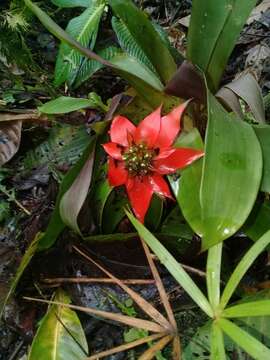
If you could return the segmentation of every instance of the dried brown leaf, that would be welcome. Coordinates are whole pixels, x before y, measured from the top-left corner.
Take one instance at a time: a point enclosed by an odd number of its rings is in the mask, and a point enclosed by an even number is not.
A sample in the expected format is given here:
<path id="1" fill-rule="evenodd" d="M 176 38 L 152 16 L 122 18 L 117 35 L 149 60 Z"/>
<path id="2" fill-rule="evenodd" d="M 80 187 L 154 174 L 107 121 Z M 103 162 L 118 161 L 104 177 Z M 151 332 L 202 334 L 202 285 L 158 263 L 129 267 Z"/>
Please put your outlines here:
<path id="1" fill-rule="evenodd" d="M 14 121 L 10 122 L 1 122 L 0 125 L 0 166 L 4 165 L 7 162 L 15 155 L 19 148 L 21 137 L 22 121 Z"/>

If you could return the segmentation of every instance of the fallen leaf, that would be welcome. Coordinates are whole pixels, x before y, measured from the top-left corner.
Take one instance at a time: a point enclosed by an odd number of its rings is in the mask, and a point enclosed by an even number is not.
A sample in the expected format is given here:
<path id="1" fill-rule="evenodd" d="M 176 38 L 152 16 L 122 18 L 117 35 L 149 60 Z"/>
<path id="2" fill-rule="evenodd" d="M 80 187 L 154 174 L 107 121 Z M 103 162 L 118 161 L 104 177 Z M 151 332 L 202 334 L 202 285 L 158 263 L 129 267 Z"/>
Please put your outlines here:
<path id="1" fill-rule="evenodd" d="M 15 155 L 18 150 L 20 143 L 21 137 L 22 121 L 14 121 L 12 122 L 1 122 L 0 129 L 0 166 L 4 165 L 7 162 Z"/>

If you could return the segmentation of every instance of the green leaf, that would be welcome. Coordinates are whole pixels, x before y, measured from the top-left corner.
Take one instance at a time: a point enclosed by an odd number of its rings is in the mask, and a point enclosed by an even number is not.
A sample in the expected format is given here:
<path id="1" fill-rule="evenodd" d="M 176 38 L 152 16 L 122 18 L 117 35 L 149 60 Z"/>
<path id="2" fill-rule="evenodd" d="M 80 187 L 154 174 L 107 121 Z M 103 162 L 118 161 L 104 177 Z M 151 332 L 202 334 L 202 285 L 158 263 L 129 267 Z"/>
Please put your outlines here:
<path id="1" fill-rule="evenodd" d="M 114 192 L 111 192 L 105 204 L 104 209 L 102 216 L 102 229 L 105 234 L 109 234 L 114 232 L 116 228 L 119 223 L 124 217 L 125 216 L 124 207 L 128 202 L 127 198 L 122 192 L 118 193 L 115 192 L 117 191 L 112 191 Z"/>
<path id="2" fill-rule="evenodd" d="M 23 273 L 27 267 L 35 253 L 37 249 L 38 243 L 40 239 L 40 233 L 37 233 L 37 234 L 34 239 L 29 246 L 26 251 L 22 258 L 19 266 L 14 277 L 11 282 L 8 293 L 7 294 L 4 300 L 0 305 L 0 320 L 1 320 L 4 308 L 9 300 L 11 296 L 14 292 L 21 277 Z"/>
<path id="3" fill-rule="evenodd" d="M 114 188 L 110 186 L 108 180 L 106 179 L 99 179 L 94 185 L 94 190 L 92 198 L 93 209 L 94 217 L 99 228 L 101 230 L 102 226 L 102 222 L 104 209 L 106 203 L 110 195 Z M 106 173 L 106 171 L 107 167 L 103 168 Z"/>
<path id="4" fill-rule="evenodd" d="M 111 63 L 115 65 L 120 69 L 131 75 L 134 75 L 140 79 L 148 84 L 156 90 L 161 91 L 163 90 L 163 86 L 158 77 L 149 69 L 143 64 L 136 59 L 136 58 L 126 54 L 120 54 L 110 59 Z"/>
<path id="5" fill-rule="evenodd" d="M 265 233 L 269 230 L 270 230 L 270 205 L 266 200 L 265 202 L 261 204 L 262 203 L 257 202 L 254 207 L 247 221 L 244 225 L 243 230 L 246 235 L 254 241 L 256 241 Z"/>
<path id="6" fill-rule="evenodd" d="M 136 59 L 124 56 L 113 59 L 113 63 L 106 60 L 91 51 L 90 49 L 83 46 L 58 25 L 42 10 L 30 0 L 24 0 L 25 3 L 35 14 L 46 28 L 56 37 L 70 46 L 74 49 L 88 58 L 97 60 L 104 65 L 108 66 L 114 70 L 119 75 L 129 82 L 132 87 L 143 97 L 152 108 L 157 108 L 162 102 L 164 105 L 164 110 L 168 108 L 173 104 L 179 103 L 179 99 L 167 95 L 162 92 L 163 87 L 158 78 L 141 64 L 136 61 Z"/>
<path id="7" fill-rule="evenodd" d="M 208 298 L 214 312 L 217 308 L 218 309 L 220 298 L 220 274 L 221 270 L 222 250 L 222 243 L 212 247 L 208 250 L 206 278 L 207 282 Z"/>
<path id="8" fill-rule="evenodd" d="M 243 121 L 239 121 L 235 114 L 228 114 L 212 95 L 208 91 L 208 123 L 205 144 L 205 154 L 204 158 L 200 197 L 202 212 L 203 231 L 202 238 L 202 247 L 204 250 L 230 237 L 243 225 L 252 209 L 257 196 L 260 184 L 262 172 L 262 157 L 260 145 L 254 132 L 251 126 Z"/>
<path id="9" fill-rule="evenodd" d="M 95 142 L 92 142 L 90 148 L 88 148 L 89 152 L 88 157 L 73 183 L 72 184 L 62 197 L 59 204 L 59 212 L 63 222 L 77 233 L 81 235 L 81 233 L 77 222 L 77 218 L 87 196 L 91 181 L 94 161 L 94 156 Z"/>
<path id="10" fill-rule="evenodd" d="M 87 47 L 93 49 L 95 44 L 100 20 L 105 6 L 106 5 L 98 0 L 94 0 L 90 7 L 88 8 L 78 17 L 72 19 L 67 26 L 66 31 L 70 36 L 78 41 L 82 46 Z M 83 57 L 78 51 L 71 47 L 67 43 L 63 42 L 60 46 L 55 68 L 55 78 L 54 82 L 57 87 L 67 80 L 73 78 L 82 62 Z"/>
<path id="11" fill-rule="evenodd" d="M 85 163 L 89 157 L 89 153 L 91 153 L 96 140 L 96 138 L 92 137 L 88 146 L 85 150 L 83 154 L 76 164 L 70 169 L 63 179 L 60 185 L 59 191 L 57 197 L 55 207 L 51 217 L 50 221 L 44 234 L 41 238 L 39 242 L 38 249 L 40 251 L 47 249 L 52 246 L 58 237 L 65 227 L 65 225 L 61 218 L 60 211 L 60 204 L 61 200 L 64 195 L 72 185 L 83 168 Z"/>
<path id="12" fill-rule="evenodd" d="M 144 240 L 151 249 L 157 256 L 161 262 L 167 269 L 176 280 L 183 288 L 189 295 L 193 300 L 209 317 L 213 317 L 213 313 L 209 303 L 204 295 L 191 278 L 182 267 L 176 260 L 156 238 L 129 212 L 127 210 L 126 213 L 129 219 L 138 232 L 140 237 Z"/>
<path id="13" fill-rule="evenodd" d="M 185 218 L 190 226 L 197 234 L 201 236 L 203 232 L 203 227 L 201 214 L 200 195 L 200 191 L 203 159 L 199 159 L 198 161 L 194 162 L 189 166 L 181 171 L 181 177 L 175 180 L 171 177 L 168 178 L 178 203 Z M 200 150 L 204 147 L 202 139 L 198 130 L 194 128 L 186 135 L 179 138 L 175 144 L 176 147 L 188 147 Z"/>
<path id="14" fill-rule="evenodd" d="M 190 25 L 188 35 L 188 44 L 187 53 L 189 60 L 200 68 L 206 75 L 207 80 L 211 85 L 211 89 L 215 92 L 218 88 L 220 80 L 229 57 L 234 47 L 241 30 L 245 23 L 251 11 L 256 4 L 256 0 L 218 0 L 220 1 L 212 0 L 203 1 L 201 0 L 193 0 L 192 5 L 192 12 Z"/>
<path id="15" fill-rule="evenodd" d="M 120 18 L 127 28 L 132 37 L 145 54 L 165 84 L 170 79 L 176 70 L 176 65 L 169 51 L 154 28 L 151 22 L 147 18 L 144 12 L 140 11 L 133 3 L 131 0 L 110 0 L 109 3 L 115 15 Z"/>
<path id="16" fill-rule="evenodd" d="M 52 3 L 59 7 L 65 8 L 80 7 L 89 7 L 92 1 L 93 0 L 51 0 Z"/>
<path id="17" fill-rule="evenodd" d="M 156 73 L 154 66 L 152 64 L 149 59 L 140 46 L 133 37 L 125 23 L 121 20 L 116 18 L 117 17 L 113 17 L 112 20 L 112 25 L 113 29 L 115 32 L 119 43 L 122 49 L 128 54 L 136 59 L 147 67 L 153 72 Z"/>
<path id="18" fill-rule="evenodd" d="M 83 360 L 86 358 L 88 351 L 88 345 L 79 319 L 75 311 L 63 306 L 52 304 L 42 321 L 35 336 L 29 353 L 28 360 L 77 360 Z M 70 299 L 62 290 L 58 290 L 55 297 L 55 300 L 65 304 L 70 304 Z"/>
<path id="19" fill-rule="evenodd" d="M 146 226 L 150 228 L 152 230 L 150 231 L 155 231 L 159 228 L 161 221 L 163 211 L 164 199 L 163 199 L 156 194 L 154 194 L 151 200 L 150 206 L 148 210 L 146 215 L 145 222 Z"/>
<path id="20" fill-rule="evenodd" d="M 268 192 L 270 192 L 270 156 L 269 158 L 270 150 L 270 126 L 268 125 L 254 125 L 253 128 L 257 136 L 261 146 L 263 157 L 263 172 L 261 186 L 261 191 Z"/>
<path id="21" fill-rule="evenodd" d="M 95 60 L 89 59 L 85 58 L 87 59 L 84 59 L 80 67 L 77 72 L 75 77 L 71 82 L 74 88 L 75 88 L 79 87 L 82 83 L 89 79 L 93 74 L 105 66 L 99 62 Z M 110 46 L 98 51 L 96 53 L 104 59 L 110 61 L 116 56 L 120 54 L 122 54 L 122 50 L 114 46 Z"/>
<path id="22" fill-rule="evenodd" d="M 88 108 L 96 108 L 96 103 L 91 99 L 77 98 L 61 96 L 57 98 L 46 103 L 39 107 L 38 108 L 39 111 L 43 113 L 50 114 L 60 114 L 67 113 L 78 110 Z"/>
<path id="23" fill-rule="evenodd" d="M 270 300 L 257 300 L 259 301 L 248 302 L 228 307 L 223 311 L 222 316 L 230 318 L 241 317 L 265 316 L 270 316 Z"/>
<path id="24" fill-rule="evenodd" d="M 255 359 L 258 360 L 269 360 L 270 356 L 270 349 L 269 349 L 254 337 L 250 335 L 246 332 L 230 321 L 225 319 L 219 319 L 218 324 L 225 333 L 236 343 Z"/>
<path id="25" fill-rule="evenodd" d="M 216 322 L 214 322 L 212 323 L 211 342 L 211 355 L 210 359 L 213 360 L 226 360 L 227 356 L 226 358 L 224 343 L 223 334 Z"/>
<path id="26" fill-rule="evenodd" d="M 220 303 L 220 309 L 223 310 L 226 306 L 235 290 L 243 277 L 252 264 L 258 256 L 266 247 L 270 242 L 270 231 L 266 232 L 257 242 L 253 244 L 238 264 L 227 283 L 223 292 Z"/>
<path id="27" fill-rule="evenodd" d="M 56 123 L 50 130 L 48 138 L 36 147 L 28 151 L 19 163 L 19 170 L 24 173 L 31 172 L 34 168 L 38 168 L 50 164 L 53 169 L 54 164 L 58 166 L 65 165 L 73 165 L 78 159 L 89 143 L 89 135 L 86 130 L 85 126 L 78 126 Z"/>

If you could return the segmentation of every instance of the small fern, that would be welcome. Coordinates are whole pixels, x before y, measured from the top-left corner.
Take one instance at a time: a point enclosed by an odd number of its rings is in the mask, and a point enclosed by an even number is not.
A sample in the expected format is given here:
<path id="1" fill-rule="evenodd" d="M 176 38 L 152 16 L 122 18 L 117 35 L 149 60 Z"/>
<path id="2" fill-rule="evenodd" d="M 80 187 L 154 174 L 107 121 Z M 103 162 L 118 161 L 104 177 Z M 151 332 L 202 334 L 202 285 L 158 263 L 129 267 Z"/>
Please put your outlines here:
<path id="1" fill-rule="evenodd" d="M 123 50 L 129 55 L 133 57 L 148 68 L 157 75 L 157 73 L 154 67 L 142 49 L 132 36 L 129 30 L 122 20 L 115 18 L 114 16 L 112 19 L 112 26 L 115 32 L 120 45 Z"/>

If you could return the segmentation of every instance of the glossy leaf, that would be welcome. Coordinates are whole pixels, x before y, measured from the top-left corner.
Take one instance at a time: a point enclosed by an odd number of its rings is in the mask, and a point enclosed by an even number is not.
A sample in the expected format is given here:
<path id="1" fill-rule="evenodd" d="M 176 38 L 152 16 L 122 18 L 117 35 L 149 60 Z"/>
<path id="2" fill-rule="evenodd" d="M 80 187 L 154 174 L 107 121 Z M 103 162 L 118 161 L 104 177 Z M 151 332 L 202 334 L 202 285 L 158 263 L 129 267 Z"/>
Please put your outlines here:
<path id="1" fill-rule="evenodd" d="M 86 9 L 81 15 L 77 17 L 72 19 L 67 26 L 66 31 L 69 35 L 78 41 L 83 47 L 88 47 L 92 50 L 95 44 L 98 30 L 99 23 L 104 9 L 105 4 L 98 0 L 94 0 L 89 8 Z M 81 64 L 83 57 L 80 53 L 65 43 L 61 43 L 59 51 L 57 58 L 55 69 L 55 78 L 54 82 L 56 86 L 58 86 L 68 79 L 72 79 L 77 70 Z"/>
<path id="2" fill-rule="evenodd" d="M 88 351 L 88 346 L 80 321 L 75 311 L 63 306 L 52 304 L 47 313 L 42 320 L 34 339 L 29 353 L 28 360 L 77 360 L 83 360 L 86 358 Z M 58 290 L 54 300 L 65 304 L 70 304 L 70 299 L 62 290 Z"/>
<path id="3" fill-rule="evenodd" d="M 59 191 L 57 197 L 55 207 L 51 216 L 50 221 L 44 234 L 41 238 L 39 242 L 38 250 L 43 250 L 47 249 L 52 246 L 58 237 L 65 227 L 65 225 L 61 218 L 60 211 L 60 204 L 61 200 L 64 195 L 72 185 L 76 179 L 78 174 L 83 168 L 85 163 L 89 157 L 89 153 L 92 152 L 95 141 L 95 137 L 91 138 L 91 139 L 89 144 L 85 150 L 83 154 L 76 164 L 70 169 L 63 179 L 60 185 Z"/>
<path id="4" fill-rule="evenodd" d="M 80 7 L 89 7 L 91 3 L 92 0 L 51 0 L 53 4 L 54 4 L 59 7 L 63 8 Z"/>
<path id="5" fill-rule="evenodd" d="M 113 190 L 113 189 L 109 184 L 108 180 L 106 179 L 101 179 L 96 182 L 94 186 L 94 191 L 92 197 L 92 198 L 94 217 L 99 228 L 101 230 L 102 226 L 102 222 L 104 209 L 106 203 L 109 197 Z M 104 170 L 104 172 L 106 172 L 107 166 Z"/>
<path id="6" fill-rule="evenodd" d="M 40 112 L 48 114 L 60 114 L 67 113 L 78 110 L 88 108 L 96 108 L 95 102 L 91 100 L 93 99 L 75 98 L 71 97 L 61 96 L 44 104 L 38 108 Z"/>
<path id="7" fill-rule="evenodd" d="M 188 58 L 191 62 L 199 67 L 206 75 L 206 77 L 211 86 L 211 90 L 217 91 L 220 80 L 229 57 L 234 47 L 241 30 L 245 23 L 251 11 L 256 4 L 256 0 L 247 0 L 243 2 L 242 0 L 211 0 L 205 1 L 197 0 L 193 0 L 192 5 L 192 13 L 188 36 L 188 45 L 187 52 Z"/>
<path id="8" fill-rule="evenodd" d="M 270 242 L 270 231 L 266 232 L 258 241 L 254 243 L 241 260 L 236 267 L 228 281 L 225 287 L 221 298 L 220 305 L 220 310 L 224 309 L 229 301 L 233 293 L 239 284 L 241 280 L 247 271 L 259 255 L 266 247 Z"/>
<path id="9" fill-rule="evenodd" d="M 205 144 L 205 152 L 202 179 L 200 193 L 200 199 L 202 211 L 203 232 L 202 237 L 202 247 L 204 250 L 226 239 L 231 236 L 243 225 L 252 209 L 258 193 L 262 174 L 262 157 L 260 145 L 252 128 L 249 124 L 241 121 L 233 114 L 228 114 L 212 95 L 208 92 L 208 123 Z"/>
<path id="10" fill-rule="evenodd" d="M 171 77 L 176 70 L 176 65 L 169 51 L 154 28 L 151 22 L 147 18 L 144 13 L 135 6 L 131 0 L 109 0 L 109 4 L 112 8 L 115 15 L 121 19 L 136 42 L 146 55 L 149 60 L 152 64 L 165 84 Z"/>
<path id="11" fill-rule="evenodd" d="M 269 230 L 270 230 L 270 204 L 266 201 L 263 203 L 256 203 L 247 221 L 244 225 L 243 227 L 243 231 L 248 237 L 254 241 L 256 241 L 265 233 Z"/>
<path id="12" fill-rule="evenodd" d="M 1 121 L 0 124 L 0 166 L 4 165 L 7 162 L 15 155 L 19 148 L 21 139 L 22 121 L 10 121 L 12 122 L 6 121 L 8 122 Z"/>
<path id="13" fill-rule="evenodd" d="M 226 334 L 236 343 L 255 359 L 258 360 L 268 360 L 270 357 L 270 349 L 269 349 L 254 337 L 250 335 L 239 327 L 230 321 L 225 319 L 219 319 L 218 322 L 219 325 Z"/>
<path id="14" fill-rule="evenodd" d="M 203 226 L 201 216 L 200 194 L 200 190 L 202 171 L 202 165 L 203 159 L 199 159 L 199 160 L 193 163 L 185 169 L 182 170 L 180 179 L 173 180 L 175 178 L 169 177 L 170 183 L 178 203 L 185 218 L 190 226 L 198 235 L 202 235 L 203 231 Z M 175 144 L 176 147 L 189 147 L 197 149 L 203 149 L 203 143 L 200 134 L 196 128 L 194 128 L 185 136 L 179 138 Z"/>
<path id="15" fill-rule="evenodd" d="M 157 239 L 143 226 L 131 213 L 127 211 L 126 213 L 129 219 L 138 232 L 140 237 L 144 240 L 151 249 L 157 256 L 161 262 L 167 269 L 176 280 L 183 288 L 189 295 L 198 306 L 210 317 L 212 317 L 213 313 L 210 305 L 204 295 L 191 278 L 182 267 L 175 259 Z"/>
<path id="16" fill-rule="evenodd" d="M 4 308 L 8 302 L 10 298 L 14 292 L 21 277 L 34 255 L 37 249 L 38 243 L 40 239 L 40 233 L 37 233 L 37 234 L 34 239 L 30 244 L 22 258 L 19 266 L 14 277 L 13 278 L 10 285 L 9 290 L 3 302 L 4 303 L 0 303 L 0 320 L 1 320 Z"/>
<path id="17" fill-rule="evenodd" d="M 63 222 L 72 229 L 79 234 L 81 234 L 77 221 L 78 216 L 81 209 L 87 196 L 88 192 L 91 182 L 93 166 L 94 161 L 95 149 L 95 144 L 93 141 L 91 148 L 88 148 L 89 152 L 88 157 L 80 171 L 75 179 L 72 184 L 62 197 L 59 204 L 59 212 Z"/>
<path id="18" fill-rule="evenodd" d="M 268 192 L 270 192 L 270 156 L 269 158 L 270 150 L 270 126 L 268 125 L 255 125 L 257 126 L 253 126 L 255 132 L 257 136 L 261 146 L 263 158 L 263 172 L 261 184 L 261 191 Z"/>

